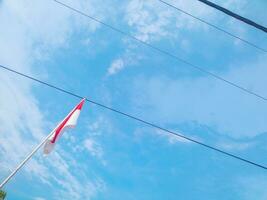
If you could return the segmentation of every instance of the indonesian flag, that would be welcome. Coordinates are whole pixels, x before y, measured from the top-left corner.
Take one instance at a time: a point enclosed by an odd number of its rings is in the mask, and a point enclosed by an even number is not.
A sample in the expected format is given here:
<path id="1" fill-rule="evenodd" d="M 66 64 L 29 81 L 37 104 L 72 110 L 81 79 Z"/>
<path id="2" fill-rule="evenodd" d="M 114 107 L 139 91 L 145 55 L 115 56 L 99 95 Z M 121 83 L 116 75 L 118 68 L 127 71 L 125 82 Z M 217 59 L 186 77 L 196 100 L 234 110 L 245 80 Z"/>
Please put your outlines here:
<path id="1" fill-rule="evenodd" d="M 82 101 L 68 114 L 62 122 L 58 124 L 58 125 L 53 131 L 51 136 L 49 137 L 44 146 L 44 154 L 49 154 L 53 149 L 55 145 L 55 144 L 66 128 L 73 128 L 75 127 L 82 108 L 85 101 L 85 99 L 82 99 Z"/>

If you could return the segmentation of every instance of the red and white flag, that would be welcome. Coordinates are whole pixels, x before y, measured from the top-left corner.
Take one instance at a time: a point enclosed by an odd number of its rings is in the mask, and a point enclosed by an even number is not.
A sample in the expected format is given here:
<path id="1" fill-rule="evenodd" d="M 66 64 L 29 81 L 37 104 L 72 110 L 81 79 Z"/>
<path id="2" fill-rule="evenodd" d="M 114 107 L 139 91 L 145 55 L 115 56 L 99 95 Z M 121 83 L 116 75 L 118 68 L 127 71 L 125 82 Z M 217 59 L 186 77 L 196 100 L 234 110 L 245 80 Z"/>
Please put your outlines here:
<path id="1" fill-rule="evenodd" d="M 55 145 L 55 144 L 66 128 L 73 128 L 75 127 L 81 110 L 85 101 L 85 99 L 83 99 L 68 115 L 64 118 L 62 122 L 58 124 L 58 125 L 54 130 L 52 134 L 46 142 L 44 146 L 44 154 L 49 154 L 53 149 Z"/>

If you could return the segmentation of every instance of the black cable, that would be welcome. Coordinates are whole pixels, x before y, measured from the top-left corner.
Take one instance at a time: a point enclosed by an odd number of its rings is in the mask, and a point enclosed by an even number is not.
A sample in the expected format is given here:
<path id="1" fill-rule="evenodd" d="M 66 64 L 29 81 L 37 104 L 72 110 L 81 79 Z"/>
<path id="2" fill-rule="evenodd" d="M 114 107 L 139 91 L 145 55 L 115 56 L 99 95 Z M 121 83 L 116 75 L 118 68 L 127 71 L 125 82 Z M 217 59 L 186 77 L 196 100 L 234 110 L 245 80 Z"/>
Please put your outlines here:
<path id="1" fill-rule="evenodd" d="M 127 117 L 134 120 L 150 126 L 170 134 L 174 135 L 175 137 L 179 137 L 194 143 L 223 154 L 236 159 L 255 166 L 263 169 L 267 170 L 267 167 L 263 165 L 257 163 L 246 159 L 227 152 L 217 148 L 204 143 L 188 137 L 175 132 L 167 129 L 155 124 L 142 119 L 126 113 L 117 109 L 110 107 L 92 100 L 86 97 L 86 101 L 101 107 L 117 113 Z M 70 95 L 81 99 L 83 98 L 82 96 L 56 86 L 33 77 L 23 73 L 17 71 L 5 66 L 1 65 L 0 66 L 1 68 L 21 76 L 27 78 L 44 85 Z"/>
<path id="2" fill-rule="evenodd" d="M 253 43 L 245 39 L 241 38 L 241 37 L 227 31 L 219 27 L 218 26 L 206 21 L 205 20 L 198 17 L 189 13 L 186 11 L 178 7 L 163 0 L 157 0 L 162 3 L 179 11 L 180 12 L 185 14 L 201 22 L 218 30 L 228 35 L 245 43 L 255 48 L 264 52 L 267 52 L 267 50 L 261 47 L 260 47 Z"/>
<path id="3" fill-rule="evenodd" d="M 197 0 L 199 1 L 222 12 L 232 17 L 249 25 L 254 27 L 255 28 L 264 32 L 267 33 L 267 28 L 262 25 L 259 24 L 247 18 L 241 16 L 229 10 L 214 3 L 210 1 L 206 0 Z"/>
<path id="4" fill-rule="evenodd" d="M 249 90 L 244 87 L 239 85 L 211 72 L 206 70 L 205 69 L 194 64 L 177 56 L 159 48 L 139 39 L 136 37 L 130 34 L 112 26 L 81 11 L 76 9 L 57 0 L 52 0 L 60 5 L 67 8 L 77 13 L 86 17 L 103 25 L 115 31 L 132 39 L 154 50 L 181 62 L 201 72 L 209 75 L 236 88 L 237 88 L 248 94 L 253 95 L 261 99 L 266 101 L 267 99 L 267 98 L 259 94 L 253 92 Z"/>

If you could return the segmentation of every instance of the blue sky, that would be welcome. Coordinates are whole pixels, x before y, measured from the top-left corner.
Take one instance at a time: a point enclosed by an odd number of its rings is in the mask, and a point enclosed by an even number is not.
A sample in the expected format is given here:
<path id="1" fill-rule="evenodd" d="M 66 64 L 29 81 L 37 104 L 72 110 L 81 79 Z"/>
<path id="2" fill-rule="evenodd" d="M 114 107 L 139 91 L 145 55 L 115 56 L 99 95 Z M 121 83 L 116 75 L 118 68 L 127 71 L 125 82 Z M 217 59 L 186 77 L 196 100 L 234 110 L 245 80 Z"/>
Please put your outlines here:
<path id="1" fill-rule="evenodd" d="M 267 165 L 266 149 L 267 135 L 267 125 L 266 121 L 267 107 L 265 102 L 191 68 L 183 63 L 178 62 L 113 31 L 61 7 L 53 1 L 14 1 L 0 1 L 0 63 L 104 104 L 147 120 L 169 129 L 256 162 Z M 266 171 L 249 165 L 172 136 L 94 105 L 87 102 L 80 116 L 78 126 L 73 130 L 66 132 L 57 145 L 55 151 L 45 158 L 40 151 L 5 187 L 8 194 L 7 200 L 82 199 L 102 200 L 109 199 L 206 199 L 263 200 L 267 199 L 267 175 Z M 100 1 L 94 0 L 64 2 L 127 32 L 142 40 L 161 48 L 266 97 L 267 93 L 266 65 L 267 57 L 265 53 L 215 30 L 164 5 L 155 0 Z M 72 108 L 80 100 L 4 71 L 0 70 L 0 101 L 0 178 L 3 179 L 25 156 Z M 221 27 L 266 49 L 267 49 L 267 38 L 265 34 L 224 15 L 194 0 L 186 1 L 178 0 L 171 3 L 197 16 Z M 267 7 L 266 1 L 229 0 L 225 1 L 213 1 L 267 26 L 265 11 Z"/>

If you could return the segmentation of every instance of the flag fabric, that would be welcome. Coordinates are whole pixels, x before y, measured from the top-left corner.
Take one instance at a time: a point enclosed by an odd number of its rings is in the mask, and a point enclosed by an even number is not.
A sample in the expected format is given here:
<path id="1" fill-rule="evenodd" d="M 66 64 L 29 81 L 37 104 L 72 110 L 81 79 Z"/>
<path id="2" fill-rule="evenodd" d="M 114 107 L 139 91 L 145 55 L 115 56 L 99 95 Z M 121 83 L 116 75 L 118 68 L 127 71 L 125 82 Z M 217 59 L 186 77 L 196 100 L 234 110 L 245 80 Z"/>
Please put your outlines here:
<path id="1" fill-rule="evenodd" d="M 85 101 L 85 99 L 82 99 L 82 101 L 66 116 L 58 125 L 54 130 L 52 134 L 46 142 L 44 146 L 44 154 L 49 154 L 53 149 L 55 145 L 55 144 L 66 128 L 73 128 L 76 126 L 79 115 Z"/>

